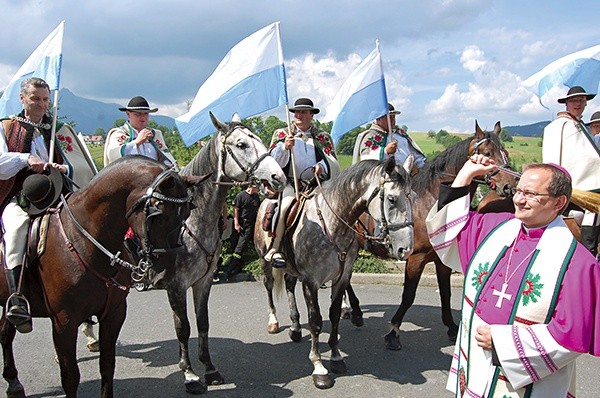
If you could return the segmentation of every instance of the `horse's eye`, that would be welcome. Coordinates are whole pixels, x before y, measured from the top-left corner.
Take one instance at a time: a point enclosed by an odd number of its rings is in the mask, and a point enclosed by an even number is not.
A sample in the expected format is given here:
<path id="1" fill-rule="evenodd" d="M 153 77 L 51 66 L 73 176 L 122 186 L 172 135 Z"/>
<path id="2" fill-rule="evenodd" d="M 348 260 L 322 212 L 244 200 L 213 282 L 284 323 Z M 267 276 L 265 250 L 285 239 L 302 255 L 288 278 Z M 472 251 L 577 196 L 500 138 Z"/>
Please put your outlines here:
<path id="1" fill-rule="evenodd" d="M 394 204 L 396 201 L 396 197 L 391 195 L 388 195 L 387 199 L 390 204 Z"/>
<path id="2" fill-rule="evenodd" d="M 242 142 L 238 142 L 235 146 L 241 149 L 245 149 L 249 147 L 246 143 Z"/>

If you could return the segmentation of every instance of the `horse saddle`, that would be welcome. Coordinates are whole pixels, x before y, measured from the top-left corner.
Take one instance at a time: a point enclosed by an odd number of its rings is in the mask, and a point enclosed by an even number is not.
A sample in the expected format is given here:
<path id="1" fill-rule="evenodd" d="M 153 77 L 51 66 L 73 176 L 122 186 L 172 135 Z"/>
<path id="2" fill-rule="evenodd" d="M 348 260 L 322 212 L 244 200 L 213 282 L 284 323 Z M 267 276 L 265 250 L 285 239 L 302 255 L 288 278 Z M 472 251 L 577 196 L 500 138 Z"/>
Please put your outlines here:
<path id="1" fill-rule="evenodd" d="M 29 228 L 26 254 L 26 262 L 25 266 L 29 266 L 31 264 L 45 252 L 46 245 L 46 241 L 50 219 L 51 213 L 43 213 L 43 214 L 31 220 Z"/>

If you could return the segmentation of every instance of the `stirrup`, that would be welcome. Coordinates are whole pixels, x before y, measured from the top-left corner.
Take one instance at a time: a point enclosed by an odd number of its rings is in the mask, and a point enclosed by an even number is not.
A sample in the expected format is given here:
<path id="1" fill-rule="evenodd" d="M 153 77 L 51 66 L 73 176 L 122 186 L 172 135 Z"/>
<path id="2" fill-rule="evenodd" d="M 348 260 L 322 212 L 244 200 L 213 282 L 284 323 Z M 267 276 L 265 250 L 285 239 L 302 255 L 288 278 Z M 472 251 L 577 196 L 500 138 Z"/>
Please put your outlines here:
<path id="1" fill-rule="evenodd" d="M 28 306 L 21 304 L 15 304 L 10 307 L 6 312 L 6 319 L 12 324 L 13 324 L 20 333 L 28 333 L 32 331 L 32 319 L 30 314 L 28 310 Z"/>
<path id="2" fill-rule="evenodd" d="M 272 267 L 277 268 L 285 268 L 286 266 L 286 261 L 282 253 L 278 252 L 274 253 L 271 259 L 271 263 Z"/>

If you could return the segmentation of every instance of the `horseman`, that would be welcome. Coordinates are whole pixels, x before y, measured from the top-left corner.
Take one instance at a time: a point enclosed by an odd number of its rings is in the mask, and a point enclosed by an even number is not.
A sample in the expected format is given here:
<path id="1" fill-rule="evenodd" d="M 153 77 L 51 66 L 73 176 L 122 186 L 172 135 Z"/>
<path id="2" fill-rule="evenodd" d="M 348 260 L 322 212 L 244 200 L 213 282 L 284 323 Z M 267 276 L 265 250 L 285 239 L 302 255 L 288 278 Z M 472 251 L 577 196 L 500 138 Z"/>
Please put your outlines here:
<path id="1" fill-rule="evenodd" d="M 575 86 L 569 89 L 565 97 L 558 99 L 559 103 L 566 105 L 566 111 L 559 112 L 555 120 L 545 127 L 543 136 L 542 159 L 544 163 L 556 163 L 568 170 L 572 177 L 572 185 L 574 189 L 585 191 L 600 192 L 600 149 L 595 145 L 593 137 L 582 120 L 582 115 L 589 100 L 593 99 L 596 95 L 586 93 L 585 89 L 579 86 Z M 598 237 L 600 232 L 600 218 L 597 213 L 570 205 L 568 209 L 581 226 L 581 240 L 584 246 L 595 255 L 597 254 Z"/>
<path id="2" fill-rule="evenodd" d="M 314 178 L 326 180 L 339 174 L 340 169 L 330 135 L 312 124 L 314 116 L 320 112 L 309 98 L 299 98 L 290 110 L 294 115 L 294 120 L 290 129 L 278 129 L 273 134 L 270 147 L 271 155 L 283 169 L 288 179 L 288 183 L 279 199 L 279 204 L 277 208 L 277 215 L 273 218 L 272 233 L 273 237 L 271 247 L 265 256 L 265 260 L 270 261 L 274 267 L 285 267 L 286 263 L 283 254 L 278 251 L 285 231 L 285 217 L 294 196 L 294 192 L 300 179 L 305 181 Z"/>
<path id="3" fill-rule="evenodd" d="M 37 78 L 31 78 L 23 81 L 21 85 L 20 98 L 24 109 L 19 115 L 3 120 L 0 126 L 0 205 L 2 228 L 4 264 L 8 287 L 13 295 L 7 306 L 6 318 L 22 333 L 29 333 L 33 329 L 27 302 L 20 293 L 19 283 L 23 268 L 30 216 L 41 213 L 58 199 L 62 186 L 62 179 L 59 173 L 71 175 L 72 169 L 65 161 L 59 145 L 55 144 L 54 152 L 56 156 L 55 162 L 50 160 L 51 134 L 52 118 L 46 113 L 50 103 L 50 88 L 44 80 Z"/>
<path id="4" fill-rule="evenodd" d="M 136 96 L 131 99 L 126 107 L 120 107 L 119 110 L 125 112 L 127 117 L 127 121 L 124 125 L 111 129 L 107 134 L 104 152 L 104 167 L 125 155 L 142 155 L 153 159 L 172 167 L 176 167 L 176 162 L 169 150 L 167 146 L 160 130 L 147 127 L 149 122 L 149 114 L 157 112 L 158 108 L 150 108 L 149 104 L 145 98 L 140 96 Z"/>
<path id="5" fill-rule="evenodd" d="M 353 153 L 353 164 L 361 160 L 369 159 L 384 160 L 394 155 L 397 164 L 403 164 L 411 153 L 414 158 L 413 169 L 410 174 L 416 174 L 425 164 L 426 158 L 423 152 L 416 143 L 407 133 L 407 127 L 403 126 L 399 128 L 395 126 L 396 116 L 402 112 L 395 110 L 394 106 L 388 103 L 388 114 L 382 116 L 376 119 L 371 125 L 369 129 L 361 133 L 357 137 Z"/>

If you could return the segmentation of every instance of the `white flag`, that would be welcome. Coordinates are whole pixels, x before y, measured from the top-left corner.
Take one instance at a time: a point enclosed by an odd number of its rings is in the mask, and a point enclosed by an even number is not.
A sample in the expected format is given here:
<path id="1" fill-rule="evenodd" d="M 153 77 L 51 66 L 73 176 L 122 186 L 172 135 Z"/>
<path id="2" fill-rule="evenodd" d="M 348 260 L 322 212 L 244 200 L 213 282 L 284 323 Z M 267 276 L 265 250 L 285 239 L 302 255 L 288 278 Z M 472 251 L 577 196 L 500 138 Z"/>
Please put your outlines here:
<path id="1" fill-rule="evenodd" d="M 230 120 L 234 113 L 238 113 L 241 118 L 246 118 L 287 103 L 286 81 L 282 49 L 279 31 L 279 21 L 258 31 L 241 41 L 229 51 L 213 73 L 199 89 L 189 112 L 175 119 L 178 130 L 185 145 L 190 146 L 200 139 L 213 133 L 215 129 L 209 117 L 209 110 L 220 120 Z"/>
<path id="2" fill-rule="evenodd" d="M 46 38 L 29 57 L 14 76 L 5 89 L 0 100 L 0 117 L 4 117 L 19 113 L 22 109 L 22 105 L 20 101 L 20 86 L 22 81 L 28 78 L 34 77 L 38 77 L 45 80 L 48 84 L 51 90 L 58 90 L 60 81 L 60 75 L 62 59 L 62 46 L 65 21 L 62 21 L 55 30 L 51 33 Z"/>
<path id="3" fill-rule="evenodd" d="M 377 40 L 376 47 L 351 74 L 342 86 L 327 109 L 324 121 L 334 121 L 332 128 L 331 135 L 336 143 L 342 136 L 354 128 L 388 113 L 388 103 L 379 45 Z"/>

